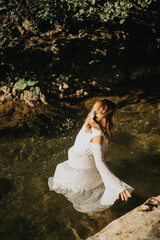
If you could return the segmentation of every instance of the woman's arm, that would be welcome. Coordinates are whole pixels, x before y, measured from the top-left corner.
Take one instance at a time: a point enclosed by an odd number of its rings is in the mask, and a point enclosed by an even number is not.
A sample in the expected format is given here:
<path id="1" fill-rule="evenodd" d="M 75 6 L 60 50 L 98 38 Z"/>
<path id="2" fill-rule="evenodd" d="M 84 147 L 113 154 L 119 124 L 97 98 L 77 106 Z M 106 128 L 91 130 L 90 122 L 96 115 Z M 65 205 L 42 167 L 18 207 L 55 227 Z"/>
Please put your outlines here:
<path id="1" fill-rule="evenodd" d="M 112 173 L 108 166 L 104 160 L 104 154 L 103 145 L 104 137 L 102 136 L 96 136 L 90 140 L 90 145 L 95 161 L 96 166 L 101 176 L 103 182 L 106 188 L 106 192 L 111 195 L 113 191 L 113 198 L 117 197 L 116 198 L 115 200 L 121 197 L 121 199 L 127 201 L 130 196 L 131 198 L 131 196 L 130 192 L 134 189 L 122 181 Z"/>

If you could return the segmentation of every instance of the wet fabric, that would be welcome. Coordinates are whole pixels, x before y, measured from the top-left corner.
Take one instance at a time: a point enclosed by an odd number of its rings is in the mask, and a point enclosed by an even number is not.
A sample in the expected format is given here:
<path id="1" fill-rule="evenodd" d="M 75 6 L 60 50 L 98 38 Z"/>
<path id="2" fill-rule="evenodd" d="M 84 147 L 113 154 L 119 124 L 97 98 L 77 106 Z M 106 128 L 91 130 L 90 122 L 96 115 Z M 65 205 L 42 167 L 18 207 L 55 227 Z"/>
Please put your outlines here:
<path id="1" fill-rule="evenodd" d="M 97 130 L 92 127 L 92 133 L 85 133 L 85 124 L 82 128 L 76 138 L 74 145 L 69 149 L 68 154 L 68 159 L 62 163 L 58 164 L 55 171 L 54 176 L 48 179 L 48 183 L 50 190 L 62 194 L 72 203 L 74 208 L 78 211 L 87 213 L 88 212 L 96 212 L 101 211 L 111 206 L 116 201 L 118 194 L 126 189 L 129 189 L 131 193 L 131 186 L 125 183 L 113 174 L 104 160 L 104 154 L 105 148 L 108 143 L 108 141 L 101 130 Z M 89 140 L 96 136 L 103 136 L 105 141 L 104 140 L 103 145 L 94 143 Z"/>

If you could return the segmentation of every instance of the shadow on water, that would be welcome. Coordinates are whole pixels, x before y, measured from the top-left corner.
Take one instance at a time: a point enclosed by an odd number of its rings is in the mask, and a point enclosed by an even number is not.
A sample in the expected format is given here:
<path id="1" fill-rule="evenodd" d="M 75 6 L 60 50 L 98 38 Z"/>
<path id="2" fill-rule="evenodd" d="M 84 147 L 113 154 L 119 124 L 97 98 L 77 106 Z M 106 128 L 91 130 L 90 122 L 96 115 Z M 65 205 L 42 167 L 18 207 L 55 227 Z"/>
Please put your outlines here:
<path id="1" fill-rule="evenodd" d="M 0 179 L 0 200 L 3 198 L 3 194 L 4 195 L 11 191 L 13 187 L 11 181 L 6 179 Z"/>
<path id="2" fill-rule="evenodd" d="M 144 203 L 147 199 L 146 197 L 143 197 L 138 194 L 133 192 L 132 194 L 132 198 L 127 201 L 129 202 L 121 202 L 117 201 L 112 208 L 112 211 L 116 213 L 116 216 L 117 218 L 123 215 L 140 205 Z"/>
<path id="3" fill-rule="evenodd" d="M 3 227 L 4 231 L 5 232 L 1 231 L 1 237 L 0 239 L 6 239 L 6 235 L 7 235 L 7 239 L 18 240 L 23 240 L 21 239 L 27 240 L 32 239 L 30 240 L 34 239 L 35 236 L 36 238 L 36 233 L 34 233 L 34 226 L 32 224 L 32 220 L 30 219 L 25 218 L 21 216 L 15 216 L 17 217 L 12 216 L 8 221 L 7 225 L 7 229 L 6 226 L 0 225 Z"/>

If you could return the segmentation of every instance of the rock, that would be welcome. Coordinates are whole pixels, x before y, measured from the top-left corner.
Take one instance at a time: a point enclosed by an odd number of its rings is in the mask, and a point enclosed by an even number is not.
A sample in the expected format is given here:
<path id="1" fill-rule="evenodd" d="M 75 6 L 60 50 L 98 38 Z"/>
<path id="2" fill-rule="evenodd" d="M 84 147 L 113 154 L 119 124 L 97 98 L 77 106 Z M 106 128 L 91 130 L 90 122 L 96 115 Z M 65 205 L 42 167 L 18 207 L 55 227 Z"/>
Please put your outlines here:
<path id="1" fill-rule="evenodd" d="M 83 94 L 83 89 L 78 90 L 76 91 L 76 95 L 79 96 Z"/>
<path id="2" fill-rule="evenodd" d="M 145 203 L 138 207 L 121 217 L 115 220 L 108 225 L 102 230 L 98 233 L 93 236 L 88 238 L 88 240 L 156 240 L 160 239 L 160 195 L 157 197 L 153 197 L 147 200 Z"/>
<path id="3" fill-rule="evenodd" d="M 40 92 L 39 95 L 39 97 L 42 103 L 46 105 L 48 104 L 45 99 L 45 95 Z"/>
<path id="4" fill-rule="evenodd" d="M 10 88 L 7 86 L 3 86 L 1 87 L 0 88 L 0 104 L 2 104 L 4 102 L 12 99 L 10 91 Z"/>
<path id="5" fill-rule="evenodd" d="M 84 91 L 83 95 L 86 96 L 88 96 L 88 92 Z"/>
<path id="6" fill-rule="evenodd" d="M 1 87 L 0 88 L 0 104 L 2 104 L 10 100 L 16 101 L 15 100 L 19 99 L 26 102 L 26 104 L 32 107 L 37 103 L 41 102 L 42 103 L 46 105 L 47 104 L 45 97 L 45 95 L 40 92 L 41 93 L 34 94 L 33 92 L 26 90 L 25 90 L 22 92 L 18 90 L 13 87 L 10 87 L 5 85 Z"/>

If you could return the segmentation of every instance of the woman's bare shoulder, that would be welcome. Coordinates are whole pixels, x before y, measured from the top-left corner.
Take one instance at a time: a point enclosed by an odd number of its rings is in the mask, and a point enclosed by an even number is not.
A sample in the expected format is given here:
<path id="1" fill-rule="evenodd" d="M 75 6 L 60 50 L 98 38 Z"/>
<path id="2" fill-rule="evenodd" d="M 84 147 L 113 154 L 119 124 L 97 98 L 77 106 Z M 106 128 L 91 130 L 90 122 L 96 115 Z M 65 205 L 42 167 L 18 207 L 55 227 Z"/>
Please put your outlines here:
<path id="1" fill-rule="evenodd" d="M 94 137 L 90 140 L 90 142 L 98 144 L 103 144 L 104 138 L 103 136 L 99 135 Z"/>

